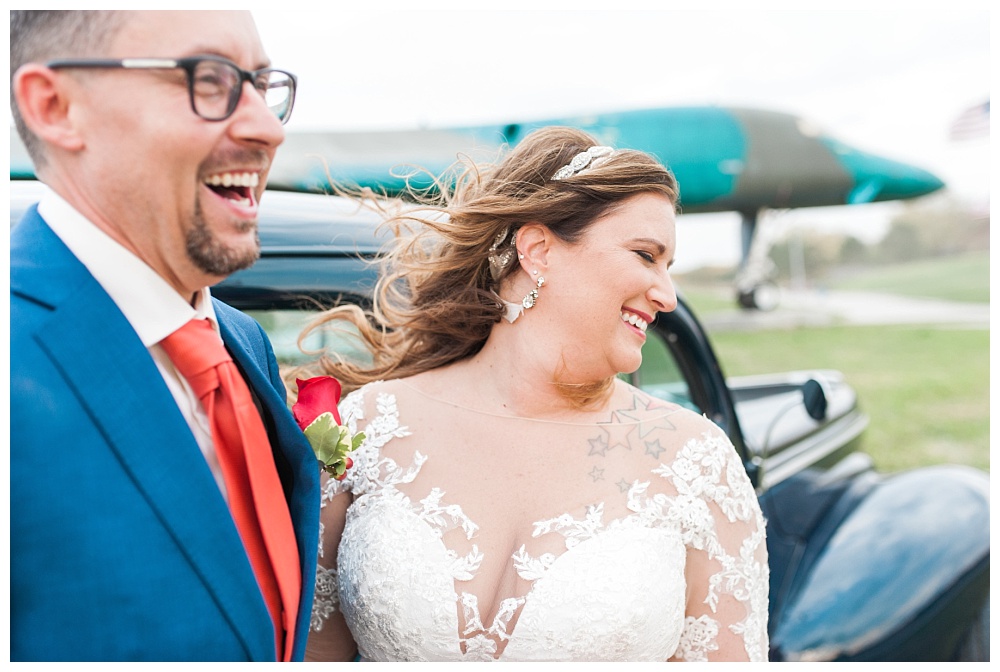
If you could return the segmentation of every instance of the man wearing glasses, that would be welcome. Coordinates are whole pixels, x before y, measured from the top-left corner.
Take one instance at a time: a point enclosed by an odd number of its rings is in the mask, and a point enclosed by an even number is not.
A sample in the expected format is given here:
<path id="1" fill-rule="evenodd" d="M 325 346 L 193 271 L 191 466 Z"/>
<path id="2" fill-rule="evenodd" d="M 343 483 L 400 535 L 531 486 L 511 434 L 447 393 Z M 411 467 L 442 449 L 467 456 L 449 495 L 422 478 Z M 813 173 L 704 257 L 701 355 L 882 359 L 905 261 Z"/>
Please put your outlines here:
<path id="1" fill-rule="evenodd" d="M 309 625 L 318 539 L 319 478 L 314 455 L 289 413 L 271 347 L 256 322 L 211 298 L 208 287 L 257 260 L 257 211 L 270 167 L 294 103 L 296 78 L 270 66 L 249 12 L 59 12 L 11 11 L 11 110 L 41 180 L 53 190 L 11 230 L 10 574 L 11 660 L 301 660 Z"/>

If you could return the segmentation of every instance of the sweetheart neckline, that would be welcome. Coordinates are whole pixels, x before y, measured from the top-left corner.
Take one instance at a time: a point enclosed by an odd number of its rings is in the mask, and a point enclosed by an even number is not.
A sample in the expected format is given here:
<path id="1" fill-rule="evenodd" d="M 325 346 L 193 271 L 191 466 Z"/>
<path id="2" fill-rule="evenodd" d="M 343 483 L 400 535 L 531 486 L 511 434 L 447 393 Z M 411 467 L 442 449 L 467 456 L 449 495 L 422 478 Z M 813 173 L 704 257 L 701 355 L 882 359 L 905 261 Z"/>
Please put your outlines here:
<path id="1" fill-rule="evenodd" d="M 615 524 L 635 516 L 634 512 L 627 516 L 613 520 L 590 536 L 580 540 L 555 557 L 552 562 L 537 579 L 530 580 L 531 586 L 523 596 L 500 598 L 496 603 L 489 625 L 485 624 L 479 606 L 479 595 L 468 591 L 458 591 L 456 583 L 463 580 L 455 577 L 447 565 L 438 568 L 450 581 L 452 588 L 449 601 L 459 608 L 463 607 L 463 596 L 468 595 L 475 599 L 475 612 L 483 629 L 476 631 L 496 644 L 498 649 L 503 646 L 498 657 L 494 656 L 494 660 L 502 662 L 507 651 L 515 641 L 524 613 L 534 601 L 529 598 L 545 590 L 546 582 L 557 566 L 564 563 L 562 559 L 579 553 L 578 549 L 606 540 L 607 536 L 639 532 L 645 537 L 656 536 L 666 536 L 675 541 L 674 546 L 684 558 L 686 551 L 680 531 L 674 528 L 631 526 L 626 527 Z M 458 557 L 458 553 L 449 548 L 434 526 L 421 516 L 410 497 L 396 490 L 400 498 L 377 496 L 375 492 L 364 495 L 351 504 L 348 511 L 349 518 L 354 507 L 372 497 L 377 504 L 397 503 L 408 516 L 419 521 L 425 539 L 431 539 L 444 558 Z M 458 654 L 464 656 L 460 649 L 463 643 L 476 638 L 462 636 L 463 627 L 456 610 L 449 610 L 452 630 L 455 634 L 454 641 Z M 503 610 L 503 604 L 509 600 L 517 602 L 514 611 L 520 610 L 511 630 L 507 631 L 509 620 L 500 628 L 497 621 Z M 361 515 L 371 513 L 373 506 L 361 504 Z M 680 585 L 684 586 L 682 562 L 680 574 Z M 507 559 L 516 563 L 513 554 Z M 414 527 L 407 525 L 406 529 L 413 531 Z M 463 623 L 467 629 L 469 622 Z M 520 575 L 515 565 L 515 572 Z"/>

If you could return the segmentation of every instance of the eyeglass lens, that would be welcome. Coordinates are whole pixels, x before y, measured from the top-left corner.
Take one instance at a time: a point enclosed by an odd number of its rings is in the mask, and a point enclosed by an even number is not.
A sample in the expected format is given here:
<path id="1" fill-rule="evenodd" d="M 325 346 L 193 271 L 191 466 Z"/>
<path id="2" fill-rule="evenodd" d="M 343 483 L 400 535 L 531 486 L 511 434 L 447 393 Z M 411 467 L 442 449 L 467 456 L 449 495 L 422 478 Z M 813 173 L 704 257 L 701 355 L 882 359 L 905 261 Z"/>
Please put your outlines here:
<path id="1" fill-rule="evenodd" d="M 226 118 L 235 110 L 241 94 L 243 81 L 240 71 L 228 64 L 212 60 L 203 60 L 195 66 L 191 83 L 192 97 L 196 113 L 208 120 L 220 120 Z M 253 85 L 270 109 L 281 121 L 285 121 L 290 111 L 293 98 L 293 80 L 285 73 L 280 71 L 266 70 L 258 74 Z"/>

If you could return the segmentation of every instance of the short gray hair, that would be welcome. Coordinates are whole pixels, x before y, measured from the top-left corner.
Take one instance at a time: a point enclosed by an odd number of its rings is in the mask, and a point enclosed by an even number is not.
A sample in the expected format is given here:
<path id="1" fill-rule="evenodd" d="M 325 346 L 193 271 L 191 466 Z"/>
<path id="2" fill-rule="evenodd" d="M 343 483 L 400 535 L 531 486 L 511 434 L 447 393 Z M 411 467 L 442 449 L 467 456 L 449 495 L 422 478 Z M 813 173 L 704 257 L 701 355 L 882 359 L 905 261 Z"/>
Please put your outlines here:
<path id="1" fill-rule="evenodd" d="M 19 135 L 37 168 L 44 163 L 45 157 L 40 141 L 24 124 L 13 93 L 13 75 L 25 63 L 42 63 L 58 58 L 98 57 L 104 54 L 104 47 L 114 36 L 124 23 L 121 12 L 115 11 L 97 11 L 11 10 L 10 15 L 10 45 L 11 109 Z"/>

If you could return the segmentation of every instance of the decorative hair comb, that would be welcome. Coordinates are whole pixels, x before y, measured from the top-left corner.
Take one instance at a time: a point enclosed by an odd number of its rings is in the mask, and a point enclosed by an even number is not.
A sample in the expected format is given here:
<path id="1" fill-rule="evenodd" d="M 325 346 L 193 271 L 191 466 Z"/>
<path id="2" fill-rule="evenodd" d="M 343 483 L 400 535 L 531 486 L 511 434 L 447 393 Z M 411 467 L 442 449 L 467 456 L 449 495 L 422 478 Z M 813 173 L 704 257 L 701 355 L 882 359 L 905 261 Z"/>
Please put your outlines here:
<path id="1" fill-rule="evenodd" d="M 571 161 L 556 172 L 551 179 L 554 181 L 562 180 L 577 174 L 593 164 L 596 159 L 607 157 L 611 155 L 614 151 L 613 147 L 603 146 L 593 146 L 586 150 L 575 155 Z"/>
<path id="2" fill-rule="evenodd" d="M 507 267 L 514 257 L 516 250 L 516 231 L 507 242 L 507 237 L 510 232 L 510 227 L 505 227 L 502 231 L 497 234 L 492 245 L 491 245 L 488 257 L 491 276 L 494 281 L 498 280 L 503 270 Z"/>

